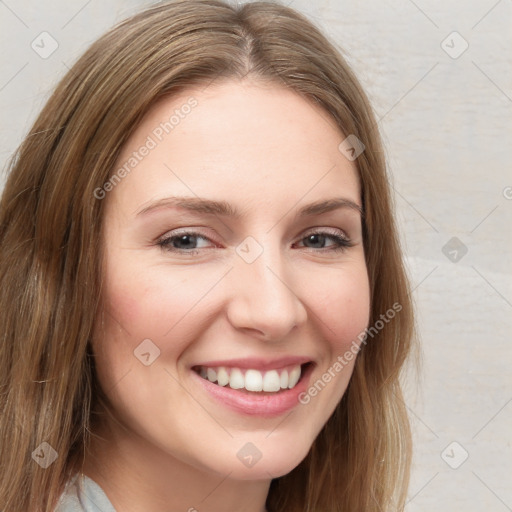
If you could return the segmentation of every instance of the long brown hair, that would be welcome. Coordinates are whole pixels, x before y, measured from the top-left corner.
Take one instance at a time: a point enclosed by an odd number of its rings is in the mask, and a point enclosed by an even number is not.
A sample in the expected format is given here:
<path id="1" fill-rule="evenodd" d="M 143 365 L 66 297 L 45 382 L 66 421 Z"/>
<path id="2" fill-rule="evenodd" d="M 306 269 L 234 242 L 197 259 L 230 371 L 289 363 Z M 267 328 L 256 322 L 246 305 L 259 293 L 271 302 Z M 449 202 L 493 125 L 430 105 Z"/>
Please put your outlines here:
<path id="1" fill-rule="evenodd" d="M 371 327 L 394 304 L 400 305 L 400 312 L 362 345 L 347 392 L 302 462 L 292 472 L 271 482 L 267 505 L 270 512 L 368 512 L 403 510 L 409 478 L 411 451 L 410 431 L 399 378 L 413 338 L 412 308 L 393 216 L 385 159 L 375 119 L 367 97 L 340 52 L 303 15 L 275 3 L 257 2 L 235 7 L 217 0 L 183 0 L 156 5 L 119 24 L 92 45 L 61 81 L 13 158 L 0 205 L 0 465 L 0 508 L 5 512 L 52 512 L 68 478 L 81 468 L 91 435 L 91 413 L 100 397 L 90 345 L 101 289 L 101 233 L 104 203 L 93 193 L 111 177 L 119 152 L 148 109 L 161 97 L 218 78 L 255 78 L 283 84 L 324 108 L 345 135 L 352 134 L 364 143 L 366 149 L 357 159 L 364 211 L 364 244 L 371 289 Z M 36 463 L 39 449 L 56 460 L 46 468 Z"/>

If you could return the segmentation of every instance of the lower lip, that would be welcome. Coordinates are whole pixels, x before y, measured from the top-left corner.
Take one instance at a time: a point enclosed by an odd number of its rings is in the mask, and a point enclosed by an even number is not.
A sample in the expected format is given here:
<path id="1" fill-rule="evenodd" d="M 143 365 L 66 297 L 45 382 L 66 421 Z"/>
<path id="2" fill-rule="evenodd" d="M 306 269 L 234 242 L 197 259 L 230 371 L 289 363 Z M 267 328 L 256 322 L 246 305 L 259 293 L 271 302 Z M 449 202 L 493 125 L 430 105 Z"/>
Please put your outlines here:
<path id="1" fill-rule="evenodd" d="M 306 367 L 299 381 L 294 388 L 268 394 L 236 390 L 229 387 L 220 386 L 205 379 L 192 370 L 191 371 L 193 375 L 199 382 L 205 391 L 217 401 L 238 413 L 251 416 L 268 417 L 276 417 L 291 410 L 300 403 L 298 398 L 300 394 L 306 390 L 308 381 L 312 370 L 313 365 L 311 364 Z"/>

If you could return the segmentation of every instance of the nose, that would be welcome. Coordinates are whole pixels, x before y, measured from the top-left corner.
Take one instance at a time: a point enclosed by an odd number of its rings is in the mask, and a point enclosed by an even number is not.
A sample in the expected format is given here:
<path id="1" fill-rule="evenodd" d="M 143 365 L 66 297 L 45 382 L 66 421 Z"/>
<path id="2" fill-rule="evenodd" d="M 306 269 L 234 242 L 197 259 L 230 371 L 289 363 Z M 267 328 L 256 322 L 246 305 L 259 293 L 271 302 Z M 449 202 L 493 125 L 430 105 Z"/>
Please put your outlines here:
<path id="1" fill-rule="evenodd" d="M 279 249 L 271 250 L 266 246 L 261 255 L 255 260 L 249 263 L 241 257 L 235 256 L 235 267 L 230 273 L 229 280 L 230 299 L 227 308 L 227 315 L 230 322 L 236 329 L 244 331 L 268 341 L 278 341 L 284 339 L 293 328 L 301 325 L 306 321 L 307 312 L 303 303 L 297 293 L 300 284 L 288 265 L 288 269 Z"/>

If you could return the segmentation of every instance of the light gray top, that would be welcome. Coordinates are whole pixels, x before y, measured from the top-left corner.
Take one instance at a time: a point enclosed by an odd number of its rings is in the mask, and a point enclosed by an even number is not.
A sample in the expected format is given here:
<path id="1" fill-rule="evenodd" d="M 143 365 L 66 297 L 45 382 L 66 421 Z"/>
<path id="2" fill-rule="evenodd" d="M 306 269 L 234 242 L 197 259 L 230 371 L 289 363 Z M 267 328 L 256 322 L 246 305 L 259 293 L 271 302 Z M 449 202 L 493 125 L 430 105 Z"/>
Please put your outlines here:
<path id="1" fill-rule="evenodd" d="M 70 479 L 62 495 L 54 512 L 116 512 L 113 506 L 100 486 L 91 479 L 85 475 L 76 474 L 73 478 Z"/>

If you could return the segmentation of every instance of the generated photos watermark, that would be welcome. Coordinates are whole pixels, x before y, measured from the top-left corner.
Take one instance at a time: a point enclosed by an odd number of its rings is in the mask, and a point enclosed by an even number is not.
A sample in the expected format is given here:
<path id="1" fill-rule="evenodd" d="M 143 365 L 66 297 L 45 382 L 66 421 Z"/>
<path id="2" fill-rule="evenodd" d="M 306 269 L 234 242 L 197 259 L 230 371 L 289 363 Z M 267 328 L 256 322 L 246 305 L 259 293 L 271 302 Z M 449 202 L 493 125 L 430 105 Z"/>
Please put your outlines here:
<path id="1" fill-rule="evenodd" d="M 318 379 L 305 391 L 299 394 L 298 400 L 301 404 L 306 405 L 330 382 L 356 357 L 362 346 L 366 344 L 368 340 L 368 335 L 372 338 L 402 310 L 402 305 L 396 301 L 384 314 L 381 314 L 379 320 L 376 321 L 373 326 L 368 327 L 357 336 L 357 339 L 353 340 L 350 347 L 343 355 L 339 355 L 334 363 L 324 372 L 322 376 Z"/>
<path id="2" fill-rule="evenodd" d="M 96 199 L 101 200 L 105 198 L 107 193 L 111 191 L 148 155 L 151 151 L 157 147 L 159 143 L 189 115 L 194 107 L 198 105 L 197 99 L 191 96 L 187 101 L 174 111 L 167 121 L 164 121 L 154 128 L 143 144 L 135 151 L 131 155 L 112 175 L 102 186 L 95 189 L 93 194 Z"/>

